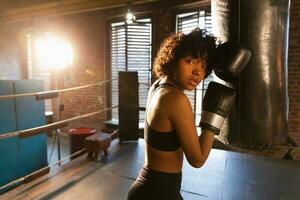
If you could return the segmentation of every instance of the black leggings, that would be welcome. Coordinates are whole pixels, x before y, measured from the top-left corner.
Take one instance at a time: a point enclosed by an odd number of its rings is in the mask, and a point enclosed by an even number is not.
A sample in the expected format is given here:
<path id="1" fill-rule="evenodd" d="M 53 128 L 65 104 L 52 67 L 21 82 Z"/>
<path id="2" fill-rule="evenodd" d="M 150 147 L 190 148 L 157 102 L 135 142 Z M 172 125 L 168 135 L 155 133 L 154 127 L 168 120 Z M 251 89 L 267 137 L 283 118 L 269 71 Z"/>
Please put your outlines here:
<path id="1" fill-rule="evenodd" d="M 140 172 L 138 177 L 131 187 L 128 194 L 127 200 L 183 200 L 180 193 L 181 183 L 182 177 L 182 173 L 168 173 L 155 171 L 147 168 L 143 167 Z"/>

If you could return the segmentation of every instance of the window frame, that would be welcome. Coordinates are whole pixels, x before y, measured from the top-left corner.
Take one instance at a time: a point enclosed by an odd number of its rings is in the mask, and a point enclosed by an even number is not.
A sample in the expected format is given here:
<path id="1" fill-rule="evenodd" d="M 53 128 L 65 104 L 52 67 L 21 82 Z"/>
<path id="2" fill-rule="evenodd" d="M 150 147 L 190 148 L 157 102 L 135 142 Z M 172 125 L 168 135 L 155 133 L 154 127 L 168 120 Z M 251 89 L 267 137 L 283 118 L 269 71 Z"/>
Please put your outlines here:
<path id="1" fill-rule="evenodd" d="M 42 80 L 39 78 L 43 77 L 43 81 L 44 91 L 51 90 L 53 89 L 54 82 L 53 84 L 54 77 L 55 78 L 52 70 L 46 70 L 42 71 L 41 69 L 40 72 L 37 68 L 38 63 L 36 59 L 37 54 L 36 43 L 36 39 L 40 36 L 33 33 L 27 33 L 26 36 L 26 49 L 27 47 L 26 54 L 26 76 L 28 79 L 37 80 Z M 53 112 L 55 110 L 54 107 L 53 100 L 51 99 L 45 99 L 44 101 L 45 107 L 45 111 Z M 49 75 L 44 77 L 40 74 L 43 72 L 48 74 Z M 44 79 L 47 78 L 47 80 Z M 50 82 L 48 83 L 45 82 Z"/>
<path id="2" fill-rule="evenodd" d="M 124 17 L 124 16 L 120 17 L 114 17 L 107 20 L 107 33 L 108 37 L 107 44 L 107 59 L 108 67 L 106 76 L 110 78 L 108 79 L 112 79 L 112 69 L 111 50 L 112 52 L 111 46 L 112 34 L 111 36 L 112 30 L 111 24 L 114 23 L 121 22 L 125 22 Z M 153 53 L 153 18 L 151 14 L 149 13 L 145 13 L 137 15 L 136 14 L 137 20 L 146 19 L 150 19 L 151 26 L 150 31 L 150 50 L 149 57 L 150 55 L 149 64 L 149 88 L 151 87 L 152 79 L 152 73 Z M 110 83 L 111 84 L 107 84 L 106 90 L 107 100 L 107 105 L 109 106 L 113 106 L 112 103 L 112 97 L 113 95 L 111 91 L 112 84 Z M 114 124 L 118 124 L 118 122 L 117 121 L 113 121 L 113 117 L 112 112 L 111 110 L 107 112 L 107 120 Z M 145 108 L 143 105 L 141 108 L 141 103 L 139 103 L 140 105 L 139 110 L 140 112 L 140 116 L 142 115 L 141 112 L 145 112 Z M 143 124 L 143 118 L 141 121 L 141 116 L 140 118 L 139 116 L 140 124 Z M 146 97 L 147 99 L 147 94 Z"/>

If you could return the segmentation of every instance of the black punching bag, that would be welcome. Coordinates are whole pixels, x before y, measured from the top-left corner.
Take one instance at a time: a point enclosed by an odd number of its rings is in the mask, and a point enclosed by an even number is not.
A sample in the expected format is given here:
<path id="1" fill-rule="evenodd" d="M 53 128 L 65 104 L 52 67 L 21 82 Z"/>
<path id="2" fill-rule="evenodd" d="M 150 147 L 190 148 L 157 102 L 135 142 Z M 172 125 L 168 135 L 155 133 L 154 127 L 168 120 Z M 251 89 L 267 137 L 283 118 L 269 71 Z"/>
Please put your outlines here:
<path id="1" fill-rule="evenodd" d="M 290 0 L 226 0 L 212 0 L 212 5 L 213 29 L 216 36 L 220 37 L 224 42 L 228 40 L 235 40 L 240 42 L 250 49 L 252 56 L 249 63 L 241 74 L 237 85 L 238 95 L 238 99 L 234 115 L 230 120 L 235 121 L 228 123 L 233 125 L 228 134 L 228 141 L 232 143 L 237 143 L 243 146 L 258 148 L 270 147 L 274 144 L 281 144 L 285 142 L 288 134 L 288 105 L 287 82 L 287 56 Z M 229 11 L 223 8 L 227 6 Z M 225 31 L 230 29 L 232 32 Z"/>

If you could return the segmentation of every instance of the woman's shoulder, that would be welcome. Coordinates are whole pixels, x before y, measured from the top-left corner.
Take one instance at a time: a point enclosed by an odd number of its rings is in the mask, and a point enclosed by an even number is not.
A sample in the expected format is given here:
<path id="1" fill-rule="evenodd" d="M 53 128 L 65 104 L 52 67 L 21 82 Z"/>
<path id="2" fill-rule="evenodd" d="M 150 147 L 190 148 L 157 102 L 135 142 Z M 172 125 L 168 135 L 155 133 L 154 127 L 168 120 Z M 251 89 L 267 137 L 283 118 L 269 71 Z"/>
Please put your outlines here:
<path id="1" fill-rule="evenodd" d="M 179 104 L 185 104 L 190 103 L 188 98 L 185 93 L 177 88 L 172 84 L 171 83 L 167 83 L 164 79 L 158 79 L 153 83 L 151 88 L 150 91 L 150 96 L 154 97 L 155 101 L 159 102 L 159 104 L 165 104 L 165 106 L 175 106 Z"/>
<path id="2" fill-rule="evenodd" d="M 166 87 L 162 90 L 161 91 L 161 100 L 170 106 L 175 107 L 184 104 L 188 104 L 190 103 L 188 98 L 185 93 L 181 91 L 174 87 L 169 86 L 171 87 Z"/>

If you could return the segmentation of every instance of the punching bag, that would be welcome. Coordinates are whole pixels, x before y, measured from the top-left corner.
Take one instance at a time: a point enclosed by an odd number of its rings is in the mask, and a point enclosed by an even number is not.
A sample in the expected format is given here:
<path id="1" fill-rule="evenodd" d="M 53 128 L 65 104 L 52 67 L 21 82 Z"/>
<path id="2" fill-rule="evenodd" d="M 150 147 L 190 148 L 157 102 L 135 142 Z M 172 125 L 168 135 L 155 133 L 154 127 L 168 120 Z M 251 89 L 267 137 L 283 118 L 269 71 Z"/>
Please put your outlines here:
<path id="1" fill-rule="evenodd" d="M 281 144 L 286 141 L 288 132 L 288 105 L 287 82 L 287 61 L 288 43 L 289 13 L 290 1 L 288 0 L 218 0 L 212 0 L 212 13 L 214 34 L 224 42 L 230 40 L 239 41 L 251 50 L 252 56 L 248 64 L 242 72 L 236 85 L 238 93 L 236 106 L 229 123 L 230 127 L 227 135 L 229 143 L 235 143 L 244 146 L 256 148 L 262 148 L 269 147 L 275 144 Z"/>

